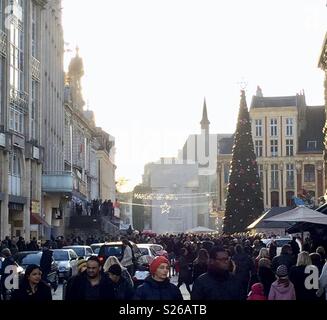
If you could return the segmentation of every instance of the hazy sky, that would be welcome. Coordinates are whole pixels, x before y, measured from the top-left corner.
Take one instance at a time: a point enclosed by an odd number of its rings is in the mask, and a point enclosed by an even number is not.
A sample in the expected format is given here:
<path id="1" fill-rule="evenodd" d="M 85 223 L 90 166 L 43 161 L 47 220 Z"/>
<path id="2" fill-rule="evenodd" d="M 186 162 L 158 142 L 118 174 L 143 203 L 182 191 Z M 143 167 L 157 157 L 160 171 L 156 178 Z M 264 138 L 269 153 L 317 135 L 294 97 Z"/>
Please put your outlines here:
<path id="1" fill-rule="evenodd" d="M 90 109 L 95 111 L 97 124 L 116 138 L 116 178 L 123 177 L 129 180 L 130 188 L 141 181 L 144 164 L 164 156 L 177 156 L 178 149 L 181 149 L 189 134 L 199 133 L 202 113 L 203 98 L 206 97 L 211 133 L 232 133 L 235 129 L 239 100 L 240 83 L 244 78 L 248 84 L 246 89 L 248 106 L 258 84 L 262 87 L 264 96 L 294 95 L 304 88 L 308 105 L 323 105 L 323 73 L 317 66 L 321 48 L 327 27 L 327 13 L 326 0 L 130 0 L 63 0 L 64 27 L 65 41 L 69 43 L 68 49 L 73 49 L 78 45 L 84 61 L 85 75 L 83 82 L 84 98 L 89 101 Z M 73 53 L 67 52 L 66 66 Z"/>

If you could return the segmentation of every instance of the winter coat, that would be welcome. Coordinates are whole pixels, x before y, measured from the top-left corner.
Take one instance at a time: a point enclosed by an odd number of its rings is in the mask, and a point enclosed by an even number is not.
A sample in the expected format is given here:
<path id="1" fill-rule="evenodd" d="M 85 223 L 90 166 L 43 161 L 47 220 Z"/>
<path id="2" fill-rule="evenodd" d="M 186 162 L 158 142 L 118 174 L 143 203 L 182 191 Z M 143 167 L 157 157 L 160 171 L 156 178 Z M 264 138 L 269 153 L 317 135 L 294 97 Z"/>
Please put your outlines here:
<path id="1" fill-rule="evenodd" d="M 134 288 L 130 284 L 122 275 L 117 283 L 113 282 L 109 277 L 109 281 L 114 290 L 115 300 L 130 300 L 133 298 L 134 294 Z"/>
<path id="2" fill-rule="evenodd" d="M 40 267 L 42 271 L 44 277 L 51 271 L 51 267 L 52 261 L 53 251 L 48 249 L 49 250 L 44 250 L 41 257 L 40 262 Z"/>
<path id="3" fill-rule="evenodd" d="M 239 281 L 232 274 L 227 271 L 221 274 L 210 272 L 203 274 L 194 282 L 191 294 L 191 300 L 241 300 L 241 293 Z"/>
<path id="4" fill-rule="evenodd" d="M 137 288 L 134 296 L 134 300 L 183 300 L 183 297 L 178 287 L 169 282 L 171 281 L 167 277 L 164 282 L 159 282 L 153 279 L 151 275 L 145 279 L 144 283 Z"/>
<path id="5" fill-rule="evenodd" d="M 31 289 L 28 286 L 24 285 L 20 285 L 20 289 L 14 291 L 12 295 L 11 300 L 16 301 L 51 301 L 52 299 L 51 289 L 49 285 L 42 281 L 41 280 L 37 286 L 37 289 L 35 293 L 32 293 Z"/>
<path id="6" fill-rule="evenodd" d="M 86 272 L 83 272 L 82 274 L 72 277 L 69 281 L 69 285 L 67 285 L 65 300 L 69 300 L 70 301 L 75 300 L 79 300 L 78 301 L 87 299 L 86 294 L 86 289 L 88 284 L 88 280 Z M 114 300 L 115 296 L 114 294 L 114 290 L 106 275 L 102 274 L 101 279 L 99 285 L 99 295 L 98 300 Z"/>
<path id="7" fill-rule="evenodd" d="M 276 272 L 277 268 L 281 265 L 285 265 L 289 271 L 291 267 L 296 264 L 294 257 L 288 254 L 280 254 L 280 255 L 273 258 L 271 267 L 273 272 Z"/>
<path id="8" fill-rule="evenodd" d="M 123 267 L 122 270 L 121 276 L 126 279 L 129 284 L 133 287 L 134 285 L 133 281 L 129 273 L 125 267 Z"/>
<path id="9" fill-rule="evenodd" d="M 260 266 L 258 269 L 258 281 L 263 284 L 264 290 L 264 294 L 267 298 L 268 297 L 271 286 L 271 285 L 276 279 L 275 275 L 270 268 L 264 266 Z"/>
<path id="10" fill-rule="evenodd" d="M 246 299 L 250 282 L 251 277 L 252 278 L 252 282 L 256 282 L 258 280 L 253 276 L 257 274 L 256 273 L 253 261 L 246 253 L 242 253 L 238 254 L 235 254 L 232 258 L 234 262 L 236 267 L 235 272 L 235 276 L 238 280 L 241 286 L 242 294 L 242 299 Z"/>
<path id="11" fill-rule="evenodd" d="M 261 283 L 254 283 L 251 288 L 251 292 L 250 292 L 248 297 L 247 300 L 267 300 L 266 296 L 264 295 L 263 286 Z"/>
<path id="12" fill-rule="evenodd" d="M 124 250 L 123 257 L 121 261 L 120 262 L 122 266 L 126 267 L 132 265 L 133 265 L 133 256 L 132 249 L 127 245 Z"/>
<path id="13" fill-rule="evenodd" d="M 278 283 L 278 279 L 276 281 L 272 283 L 268 298 L 268 300 L 296 300 L 296 297 L 295 290 L 293 285 L 290 281 L 287 287 L 286 287 L 284 283 Z"/>
<path id="14" fill-rule="evenodd" d="M 305 288 L 305 280 L 309 275 L 310 274 L 305 274 L 305 266 L 292 266 L 289 273 L 289 278 L 290 280 L 293 284 L 295 289 L 296 295 L 297 300 L 317 300 L 316 293 L 317 290 L 313 289 L 309 290 Z"/>
<path id="15" fill-rule="evenodd" d="M 192 282 L 192 263 L 189 258 L 184 256 L 180 256 L 179 261 L 179 266 L 180 268 L 179 273 L 178 282 L 187 284 L 191 284 Z"/>
<path id="16" fill-rule="evenodd" d="M 206 263 L 193 263 L 193 282 L 202 274 L 207 272 L 208 266 Z"/>
<path id="17" fill-rule="evenodd" d="M 255 269 L 253 261 L 247 254 L 243 253 L 239 254 L 235 254 L 232 259 L 234 262 L 236 267 L 235 271 L 235 275 L 238 280 L 242 283 L 248 283 L 250 279 L 250 274 L 254 274 L 255 273 Z"/>

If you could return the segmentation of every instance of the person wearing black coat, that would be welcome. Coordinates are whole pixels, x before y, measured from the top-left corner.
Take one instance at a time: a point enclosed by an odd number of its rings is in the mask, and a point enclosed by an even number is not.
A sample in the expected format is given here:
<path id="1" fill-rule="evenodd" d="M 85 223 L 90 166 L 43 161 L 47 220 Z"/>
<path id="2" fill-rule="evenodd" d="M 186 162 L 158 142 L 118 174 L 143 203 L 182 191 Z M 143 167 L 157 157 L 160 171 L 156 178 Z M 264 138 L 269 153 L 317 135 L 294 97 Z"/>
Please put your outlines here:
<path id="1" fill-rule="evenodd" d="M 258 266 L 258 271 L 257 273 L 258 277 L 258 281 L 263 284 L 264 290 L 264 295 L 268 298 L 271 285 L 276 279 L 276 277 L 274 273 L 271 269 L 271 262 L 269 259 L 265 258 L 261 258 L 259 261 Z"/>
<path id="2" fill-rule="evenodd" d="M 67 289 L 66 293 L 65 300 L 71 301 L 90 300 L 115 300 L 114 290 L 107 276 L 101 272 L 100 262 L 97 257 L 91 256 L 87 261 L 87 268 L 86 272 L 83 272 L 75 277 L 70 285 Z"/>
<path id="3" fill-rule="evenodd" d="M 208 251 L 205 249 L 200 249 L 197 257 L 194 261 L 193 264 L 193 282 L 202 274 L 207 272 L 208 268 L 209 256 Z"/>
<path id="4" fill-rule="evenodd" d="M 173 300 L 178 301 L 182 300 L 184 299 L 178 287 L 171 283 L 168 277 L 169 267 L 169 260 L 162 256 L 160 256 L 155 258 L 152 262 L 150 266 L 150 276 L 145 279 L 144 283 L 137 288 L 134 296 L 134 300 Z"/>
<path id="5" fill-rule="evenodd" d="M 133 298 L 134 294 L 134 289 L 133 287 L 126 278 L 122 277 L 122 270 L 119 264 L 113 264 L 108 270 L 109 281 L 114 290 L 115 300 L 130 300 Z"/>
<path id="6" fill-rule="evenodd" d="M 295 290 L 296 296 L 296 300 L 317 300 L 316 291 L 318 290 L 313 289 L 309 289 L 311 290 L 305 288 L 305 279 L 310 275 L 305 273 L 305 270 L 306 266 L 312 265 L 312 262 L 308 252 L 304 251 L 302 251 L 302 252 L 298 254 L 298 257 L 296 266 L 292 266 L 289 273 L 289 278 L 292 283 L 293 283 Z"/>
<path id="7" fill-rule="evenodd" d="M 252 276 L 256 275 L 255 266 L 253 260 L 245 253 L 244 252 L 243 247 L 240 245 L 236 245 L 235 250 L 236 252 L 232 259 L 234 262 L 236 267 L 235 272 L 235 276 L 239 281 L 241 286 L 242 294 L 244 300 L 246 299 L 249 287 L 249 282 Z"/>
<path id="8" fill-rule="evenodd" d="M 275 272 L 280 265 L 285 265 L 289 271 L 291 267 L 296 264 L 296 261 L 292 255 L 292 250 L 290 245 L 287 244 L 282 247 L 280 255 L 273 258 L 272 263 L 272 271 Z"/>
<path id="9" fill-rule="evenodd" d="M 215 247 L 210 250 L 209 259 L 208 272 L 202 275 L 197 279 L 193 285 L 191 296 L 191 300 L 241 300 L 242 297 L 240 288 L 240 284 L 233 274 L 231 274 L 228 270 L 230 266 L 230 258 L 228 252 L 224 249 L 220 247 Z"/>
<path id="10" fill-rule="evenodd" d="M 31 264 L 33 265 L 28 265 L 25 271 L 24 277 L 21 282 L 18 289 L 14 290 L 11 299 L 13 301 L 51 301 L 52 299 L 51 289 L 49 285 L 41 279 L 42 272 L 39 266 Z"/>
<path id="11" fill-rule="evenodd" d="M 177 287 L 179 288 L 184 282 L 189 293 L 191 293 L 190 284 L 192 284 L 192 265 L 193 261 L 192 260 L 188 254 L 188 250 L 184 247 L 181 252 L 182 252 L 182 254 L 179 258 L 180 272 L 179 271 L 178 283 Z"/>
<path id="12" fill-rule="evenodd" d="M 47 279 L 47 277 L 51 270 L 51 267 L 53 258 L 53 251 L 48 248 L 49 247 L 44 247 L 40 261 L 40 267 L 42 271 L 42 278 L 45 282 Z"/>

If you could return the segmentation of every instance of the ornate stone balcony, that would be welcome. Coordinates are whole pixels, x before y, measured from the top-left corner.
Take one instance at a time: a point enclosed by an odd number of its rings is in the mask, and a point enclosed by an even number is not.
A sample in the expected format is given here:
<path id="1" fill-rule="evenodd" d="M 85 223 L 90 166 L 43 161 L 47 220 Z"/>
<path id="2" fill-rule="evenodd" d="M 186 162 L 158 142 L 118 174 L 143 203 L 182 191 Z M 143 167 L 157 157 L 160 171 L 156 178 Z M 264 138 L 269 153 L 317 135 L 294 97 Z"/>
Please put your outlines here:
<path id="1" fill-rule="evenodd" d="M 7 54 L 7 36 L 1 29 L 0 31 L 0 55 L 4 56 L 5 58 Z"/>
<path id="2" fill-rule="evenodd" d="M 19 91 L 14 88 L 11 88 L 10 91 L 10 103 L 18 108 L 23 112 L 27 113 L 28 111 L 28 94 L 25 92 Z"/>
<path id="3" fill-rule="evenodd" d="M 36 59 L 36 58 L 32 56 L 31 59 L 31 63 L 32 75 L 35 80 L 40 81 L 41 72 L 40 61 Z"/>

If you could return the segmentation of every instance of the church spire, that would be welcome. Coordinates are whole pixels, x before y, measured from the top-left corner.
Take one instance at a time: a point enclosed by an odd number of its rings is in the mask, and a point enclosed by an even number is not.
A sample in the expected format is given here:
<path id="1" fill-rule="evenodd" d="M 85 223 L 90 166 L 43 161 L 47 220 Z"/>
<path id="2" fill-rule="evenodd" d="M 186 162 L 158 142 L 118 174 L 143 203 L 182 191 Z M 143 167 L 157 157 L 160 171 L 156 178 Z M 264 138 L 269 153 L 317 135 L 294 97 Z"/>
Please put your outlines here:
<path id="1" fill-rule="evenodd" d="M 210 122 L 209 122 L 207 114 L 206 100 L 204 97 L 203 112 L 202 119 L 200 123 L 201 125 L 201 129 L 204 130 L 209 130 L 209 126 Z"/>

